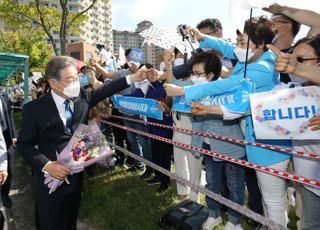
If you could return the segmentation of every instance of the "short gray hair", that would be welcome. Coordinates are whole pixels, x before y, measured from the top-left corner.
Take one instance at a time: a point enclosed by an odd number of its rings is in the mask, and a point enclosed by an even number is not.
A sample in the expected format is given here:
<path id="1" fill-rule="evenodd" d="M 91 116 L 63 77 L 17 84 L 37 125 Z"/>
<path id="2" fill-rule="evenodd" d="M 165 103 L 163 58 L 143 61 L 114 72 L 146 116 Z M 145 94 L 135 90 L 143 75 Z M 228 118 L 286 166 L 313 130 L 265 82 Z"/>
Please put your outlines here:
<path id="1" fill-rule="evenodd" d="M 61 78 L 61 70 L 67 67 L 72 66 L 76 67 L 76 65 L 73 59 L 73 58 L 66 56 L 56 56 L 51 59 L 46 66 L 45 71 L 45 75 L 47 80 L 53 79 L 58 80 L 62 79 Z"/>

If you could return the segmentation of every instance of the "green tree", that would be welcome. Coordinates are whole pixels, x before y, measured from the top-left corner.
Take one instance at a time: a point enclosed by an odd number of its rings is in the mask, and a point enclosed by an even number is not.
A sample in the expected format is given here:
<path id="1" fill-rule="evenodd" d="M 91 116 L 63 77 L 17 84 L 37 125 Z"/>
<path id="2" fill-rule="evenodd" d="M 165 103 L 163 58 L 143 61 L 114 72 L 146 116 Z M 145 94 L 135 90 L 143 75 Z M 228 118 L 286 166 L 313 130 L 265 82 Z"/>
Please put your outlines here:
<path id="1" fill-rule="evenodd" d="M 69 7 L 69 0 L 59 0 L 61 11 L 54 7 L 45 6 L 40 3 L 40 0 L 35 0 L 29 5 L 15 2 L 17 1 L 7 0 L 2 0 L 0 3 L 0 16 L 8 25 L 13 26 L 23 27 L 27 25 L 32 25 L 35 27 L 41 28 L 44 31 L 51 43 L 54 51 L 56 55 L 66 55 L 67 34 L 77 34 L 81 31 L 80 28 L 82 22 L 88 18 L 85 14 L 87 12 L 99 1 L 97 0 L 92 0 L 89 6 L 85 8 L 79 12 L 70 12 Z M 53 31 L 59 31 L 60 51 L 58 50 L 56 41 L 54 40 Z"/>
<path id="2" fill-rule="evenodd" d="M 26 27 L 15 31 L 0 31 L 0 50 L 3 51 L 18 53 L 28 55 L 29 57 L 29 70 L 43 70 L 47 62 L 51 58 L 52 52 L 52 47 L 47 43 L 45 34 L 42 30 L 38 29 L 31 29 L 30 27 Z"/>

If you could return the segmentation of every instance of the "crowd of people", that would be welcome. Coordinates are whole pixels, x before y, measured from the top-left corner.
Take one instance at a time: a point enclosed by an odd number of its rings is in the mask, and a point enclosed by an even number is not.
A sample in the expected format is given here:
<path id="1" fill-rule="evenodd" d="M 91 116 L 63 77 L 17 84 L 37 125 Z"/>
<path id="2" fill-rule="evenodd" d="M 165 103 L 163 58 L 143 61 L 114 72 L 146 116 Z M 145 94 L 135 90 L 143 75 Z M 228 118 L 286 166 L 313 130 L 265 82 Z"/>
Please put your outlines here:
<path id="1" fill-rule="evenodd" d="M 279 140 L 257 139 L 249 109 L 236 112 L 226 105 L 206 106 L 195 101 L 204 97 L 225 94 L 232 88 L 240 84 L 244 77 L 253 83 L 257 93 L 280 89 L 320 85 L 320 13 L 273 4 L 263 9 L 272 14 L 270 19 L 265 16 L 255 17 L 246 20 L 244 28 L 236 30 L 237 40 L 236 45 L 223 39 L 223 27 L 217 18 L 204 19 L 195 28 L 189 27 L 188 32 L 194 41 L 198 41 L 201 47 L 192 54 L 190 60 L 185 60 L 183 55 L 177 48 L 166 50 L 159 71 L 150 63 L 141 64 L 130 59 L 131 48 L 125 51 L 126 63 L 120 67 L 111 69 L 106 67 L 101 59 L 91 56 L 88 66 L 82 67 L 79 74 L 72 59 L 68 57 L 55 57 L 48 62 L 45 71 L 45 78 L 36 83 L 34 99 L 23 106 L 21 127 L 16 144 L 14 127 L 10 113 L 6 114 L 8 102 L 0 102 L 2 138 L 0 134 L 0 183 L 3 184 L 10 172 L 7 168 L 7 148 L 17 145 L 17 150 L 31 167 L 36 206 L 36 229 L 75 229 L 82 189 L 82 173 L 70 175 L 70 169 L 57 161 L 56 152 L 61 152 L 72 136 L 73 132 L 80 123 L 96 122 L 103 119 L 141 131 L 206 149 L 256 164 L 283 171 L 290 170 L 298 175 L 315 180 L 320 181 L 319 161 L 315 159 L 307 159 L 279 151 L 251 145 L 242 145 L 197 135 L 190 135 L 157 126 L 118 119 L 112 115 L 197 131 L 205 132 L 250 141 L 285 147 L 305 152 L 320 154 L 320 140 Z M 185 149 L 102 123 L 99 127 L 108 139 L 165 169 L 171 170 L 172 157 L 177 175 L 188 180 L 197 185 L 201 184 L 202 171 L 205 170 L 206 188 L 215 193 L 220 194 L 237 204 L 245 205 L 245 189 L 248 193 L 248 206 L 251 210 L 268 218 L 278 224 L 287 226 L 288 220 L 286 187 L 291 183 L 279 177 Z M 320 188 L 302 184 L 294 184 L 296 191 L 296 214 L 301 220 L 297 225 L 298 229 L 309 230 L 320 229 Z M 113 107 L 110 97 L 115 94 L 131 97 L 157 100 L 164 115 L 162 120 L 147 117 L 122 111 Z M 148 185 L 157 185 L 156 194 L 163 194 L 171 188 L 171 182 L 169 177 L 134 159 L 126 157 L 122 152 L 115 151 L 118 165 L 129 168 L 132 173 L 141 172 L 140 178 Z M 212 229 L 222 223 L 222 211 L 219 203 L 207 196 L 206 201 L 209 212 L 208 218 L 202 225 L 202 229 Z M 200 202 L 198 191 L 181 184 L 177 183 L 177 202 L 189 199 L 195 202 Z M 173 96 L 184 96 L 187 103 L 191 104 L 192 113 L 187 113 L 172 111 Z M 67 180 L 54 193 L 49 195 L 43 177 L 44 171 L 59 180 Z M 227 222 L 223 229 L 241 229 L 241 214 L 229 208 Z M 320 132 L 320 114 L 309 119 L 308 126 L 313 132 Z M 307 36 L 294 42 L 302 23 L 311 27 Z M 12 203 L 8 197 L 9 188 L 5 191 L 1 186 L 2 200 L 9 207 Z M 89 76 L 88 85 L 80 85 L 80 78 L 84 75 Z M 256 227 L 260 224 L 248 218 L 247 223 Z M 147 81 L 142 88 L 135 82 Z M 93 173 L 92 166 L 88 172 Z"/>

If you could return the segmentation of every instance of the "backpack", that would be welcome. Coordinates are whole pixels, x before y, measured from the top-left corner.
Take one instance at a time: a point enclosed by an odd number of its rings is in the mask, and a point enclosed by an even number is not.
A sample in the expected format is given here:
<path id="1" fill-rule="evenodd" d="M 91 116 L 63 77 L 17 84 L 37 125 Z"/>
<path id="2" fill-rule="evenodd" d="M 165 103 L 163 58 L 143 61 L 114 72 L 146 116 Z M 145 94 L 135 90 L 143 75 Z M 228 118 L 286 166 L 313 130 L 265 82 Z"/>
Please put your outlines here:
<path id="1" fill-rule="evenodd" d="M 182 202 L 177 206 L 173 208 L 168 211 L 161 217 L 159 225 L 163 228 L 170 227 L 172 227 L 177 230 L 198 230 L 202 229 L 202 224 L 207 220 L 208 216 L 208 209 L 202 205 L 190 200 L 187 200 Z"/>

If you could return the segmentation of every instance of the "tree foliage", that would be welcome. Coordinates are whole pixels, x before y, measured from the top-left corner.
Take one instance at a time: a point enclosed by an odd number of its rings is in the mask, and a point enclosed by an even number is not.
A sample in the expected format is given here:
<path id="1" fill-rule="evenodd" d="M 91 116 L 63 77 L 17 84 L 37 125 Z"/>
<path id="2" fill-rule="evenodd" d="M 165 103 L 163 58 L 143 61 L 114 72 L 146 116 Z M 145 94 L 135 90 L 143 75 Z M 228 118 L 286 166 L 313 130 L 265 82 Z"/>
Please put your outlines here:
<path id="1" fill-rule="evenodd" d="M 52 54 L 52 50 L 51 46 L 47 43 L 45 34 L 42 30 L 38 29 L 32 29 L 29 27 L 14 31 L 0 31 L 0 50 L 3 51 L 16 53 L 20 54 L 24 54 L 29 56 L 29 69 L 36 70 L 43 69 L 50 58 Z"/>
<path id="2" fill-rule="evenodd" d="M 48 38 L 50 42 L 56 55 L 66 55 L 67 34 L 79 34 L 81 27 L 81 23 L 89 18 L 84 14 L 91 9 L 98 0 L 92 0 L 90 5 L 81 11 L 79 12 L 71 12 L 69 9 L 69 0 L 59 0 L 61 11 L 58 8 L 46 6 L 40 3 L 40 0 L 33 0 L 31 4 L 29 5 L 14 2 L 10 0 L 2 0 L 0 3 L 0 16 L 5 22 L 7 24 L 11 26 L 23 27 L 30 26 L 41 28 Z M 57 42 L 55 40 L 53 35 L 54 31 L 58 31 L 59 35 L 60 46 L 60 50 L 58 50 Z"/>

